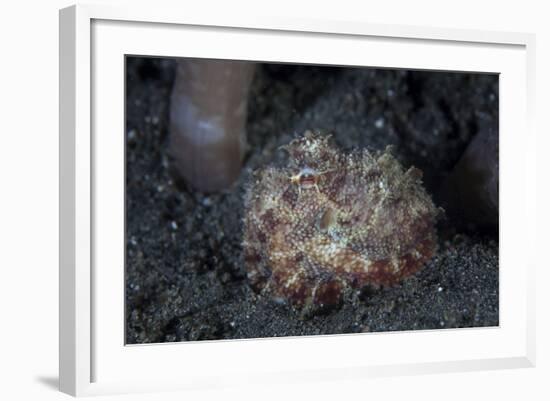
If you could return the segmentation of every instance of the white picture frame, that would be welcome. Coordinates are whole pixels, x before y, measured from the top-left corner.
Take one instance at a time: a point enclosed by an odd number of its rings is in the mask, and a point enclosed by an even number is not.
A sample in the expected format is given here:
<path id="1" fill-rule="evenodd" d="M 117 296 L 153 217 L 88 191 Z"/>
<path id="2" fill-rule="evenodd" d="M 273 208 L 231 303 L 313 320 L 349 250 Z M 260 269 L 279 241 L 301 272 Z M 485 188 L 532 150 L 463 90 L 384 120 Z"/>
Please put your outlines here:
<path id="1" fill-rule="evenodd" d="M 529 250 L 534 242 L 535 212 L 534 208 L 535 136 L 532 127 L 534 104 L 534 34 L 368 24 L 364 22 L 305 20 L 244 16 L 240 19 L 190 13 L 186 10 L 78 5 L 60 11 L 60 390 L 76 396 L 87 395 L 244 385 L 251 380 L 260 383 L 364 377 L 535 366 L 534 310 L 534 261 Z M 500 285 L 500 326 L 496 328 L 387 333 L 360 335 L 125 346 L 123 335 L 124 316 L 122 248 L 123 228 L 123 147 L 123 64 L 124 54 L 229 58 L 388 67 L 497 72 L 501 74 L 500 133 L 501 192 Z M 188 35 L 200 40 L 201 46 L 181 47 L 176 40 L 166 38 Z M 349 50 L 359 45 L 372 52 L 372 61 L 366 64 L 365 59 Z M 121 133 L 98 138 L 94 133 L 107 131 Z M 293 366 L 288 366 L 288 355 L 294 355 Z M 266 43 L 253 47 L 259 36 Z M 224 34 L 224 46 L 215 45 Z M 330 41 L 338 38 L 338 49 Z"/>

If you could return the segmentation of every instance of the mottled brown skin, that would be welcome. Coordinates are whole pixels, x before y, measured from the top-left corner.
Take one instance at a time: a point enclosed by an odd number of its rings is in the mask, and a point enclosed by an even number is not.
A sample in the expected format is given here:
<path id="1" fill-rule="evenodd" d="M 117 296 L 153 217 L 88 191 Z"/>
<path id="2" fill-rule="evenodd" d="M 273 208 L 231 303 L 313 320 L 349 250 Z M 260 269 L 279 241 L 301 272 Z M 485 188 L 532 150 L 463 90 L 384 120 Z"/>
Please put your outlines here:
<path id="1" fill-rule="evenodd" d="M 308 132 L 285 147 L 291 157 L 287 168 L 269 168 L 256 172 L 255 180 L 247 190 L 244 245 L 245 259 L 250 285 L 257 291 L 305 311 L 314 311 L 339 304 L 350 289 L 358 289 L 367 285 L 390 286 L 415 273 L 434 255 L 436 247 L 435 223 L 438 211 L 421 184 L 421 171 L 413 167 L 406 171 L 388 151 L 374 155 L 365 150 L 344 154 L 329 143 L 329 137 Z"/>

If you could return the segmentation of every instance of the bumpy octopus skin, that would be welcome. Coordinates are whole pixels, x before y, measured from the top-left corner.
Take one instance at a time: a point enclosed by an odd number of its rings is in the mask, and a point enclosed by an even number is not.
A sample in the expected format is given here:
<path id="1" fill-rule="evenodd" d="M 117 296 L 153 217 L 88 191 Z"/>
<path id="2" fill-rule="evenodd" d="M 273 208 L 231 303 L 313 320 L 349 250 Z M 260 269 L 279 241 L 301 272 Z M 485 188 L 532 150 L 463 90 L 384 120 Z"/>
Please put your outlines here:
<path id="1" fill-rule="evenodd" d="M 329 143 L 329 137 L 308 132 L 285 147 L 291 157 L 287 168 L 268 167 L 255 173 L 255 178 L 247 190 L 244 241 L 244 256 L 250 285 L 255 291 L 272 296 L 276 300 L 289 303 L 297 309 L 313 311 L 340 304 L 351 289 L 359 289 L 367 285 L 390 286 L 415 273 L 434 255 L 436 248 L 435 223 L 439 212 L 421 184 L 421 171 L 413 167 L 405 171 L 388 150 L 375 155 L 363 149 L 345 155 Z"/>

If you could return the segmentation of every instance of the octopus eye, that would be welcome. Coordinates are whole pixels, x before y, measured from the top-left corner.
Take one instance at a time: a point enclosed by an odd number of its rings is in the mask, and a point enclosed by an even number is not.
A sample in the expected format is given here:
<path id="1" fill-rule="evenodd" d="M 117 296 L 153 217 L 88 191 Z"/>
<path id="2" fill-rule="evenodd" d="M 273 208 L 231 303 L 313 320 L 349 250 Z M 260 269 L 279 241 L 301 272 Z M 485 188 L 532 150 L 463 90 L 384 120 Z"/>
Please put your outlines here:
<path id="1" fill-rule="evenodd" d="M 316 179 L 315 175 L 311 174 L 302 174 L 299 179 L 300 185 L 305 186 L 315 185 L 316 181 Z"/>

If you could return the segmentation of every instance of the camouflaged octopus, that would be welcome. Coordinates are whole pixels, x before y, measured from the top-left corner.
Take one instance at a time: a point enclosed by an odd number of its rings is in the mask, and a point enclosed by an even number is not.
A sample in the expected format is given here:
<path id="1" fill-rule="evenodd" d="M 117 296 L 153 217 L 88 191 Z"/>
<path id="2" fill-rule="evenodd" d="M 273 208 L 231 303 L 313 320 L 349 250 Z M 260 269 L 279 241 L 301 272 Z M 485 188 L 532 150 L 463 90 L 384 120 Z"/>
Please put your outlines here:
<path id="1" fill-rule="evenodd" d="M 255 291 L 272 296 L 275 300 L 287 302 L 299 310 L 313 311 L 340 304 L 351 289 L 359 289 L 367 285 L 389 286 L 418 271 L 434 255 L 436 248 L 435 223 L 439 212 L 421 184 L 422 171 L 412 167 L 405 171 L 388 150 L 374 154 L 366 150 L 356 150 L 349 154 L 344 154 L 330 144 L 329 137 L 307 131 L 304 136 L 283 147 L 289 152 L 289 166 L 284 168 L 269 167 L 256 172 L 245 198 L 246 207 L 244 241 L 244 256 L 250 285 Z"/>

